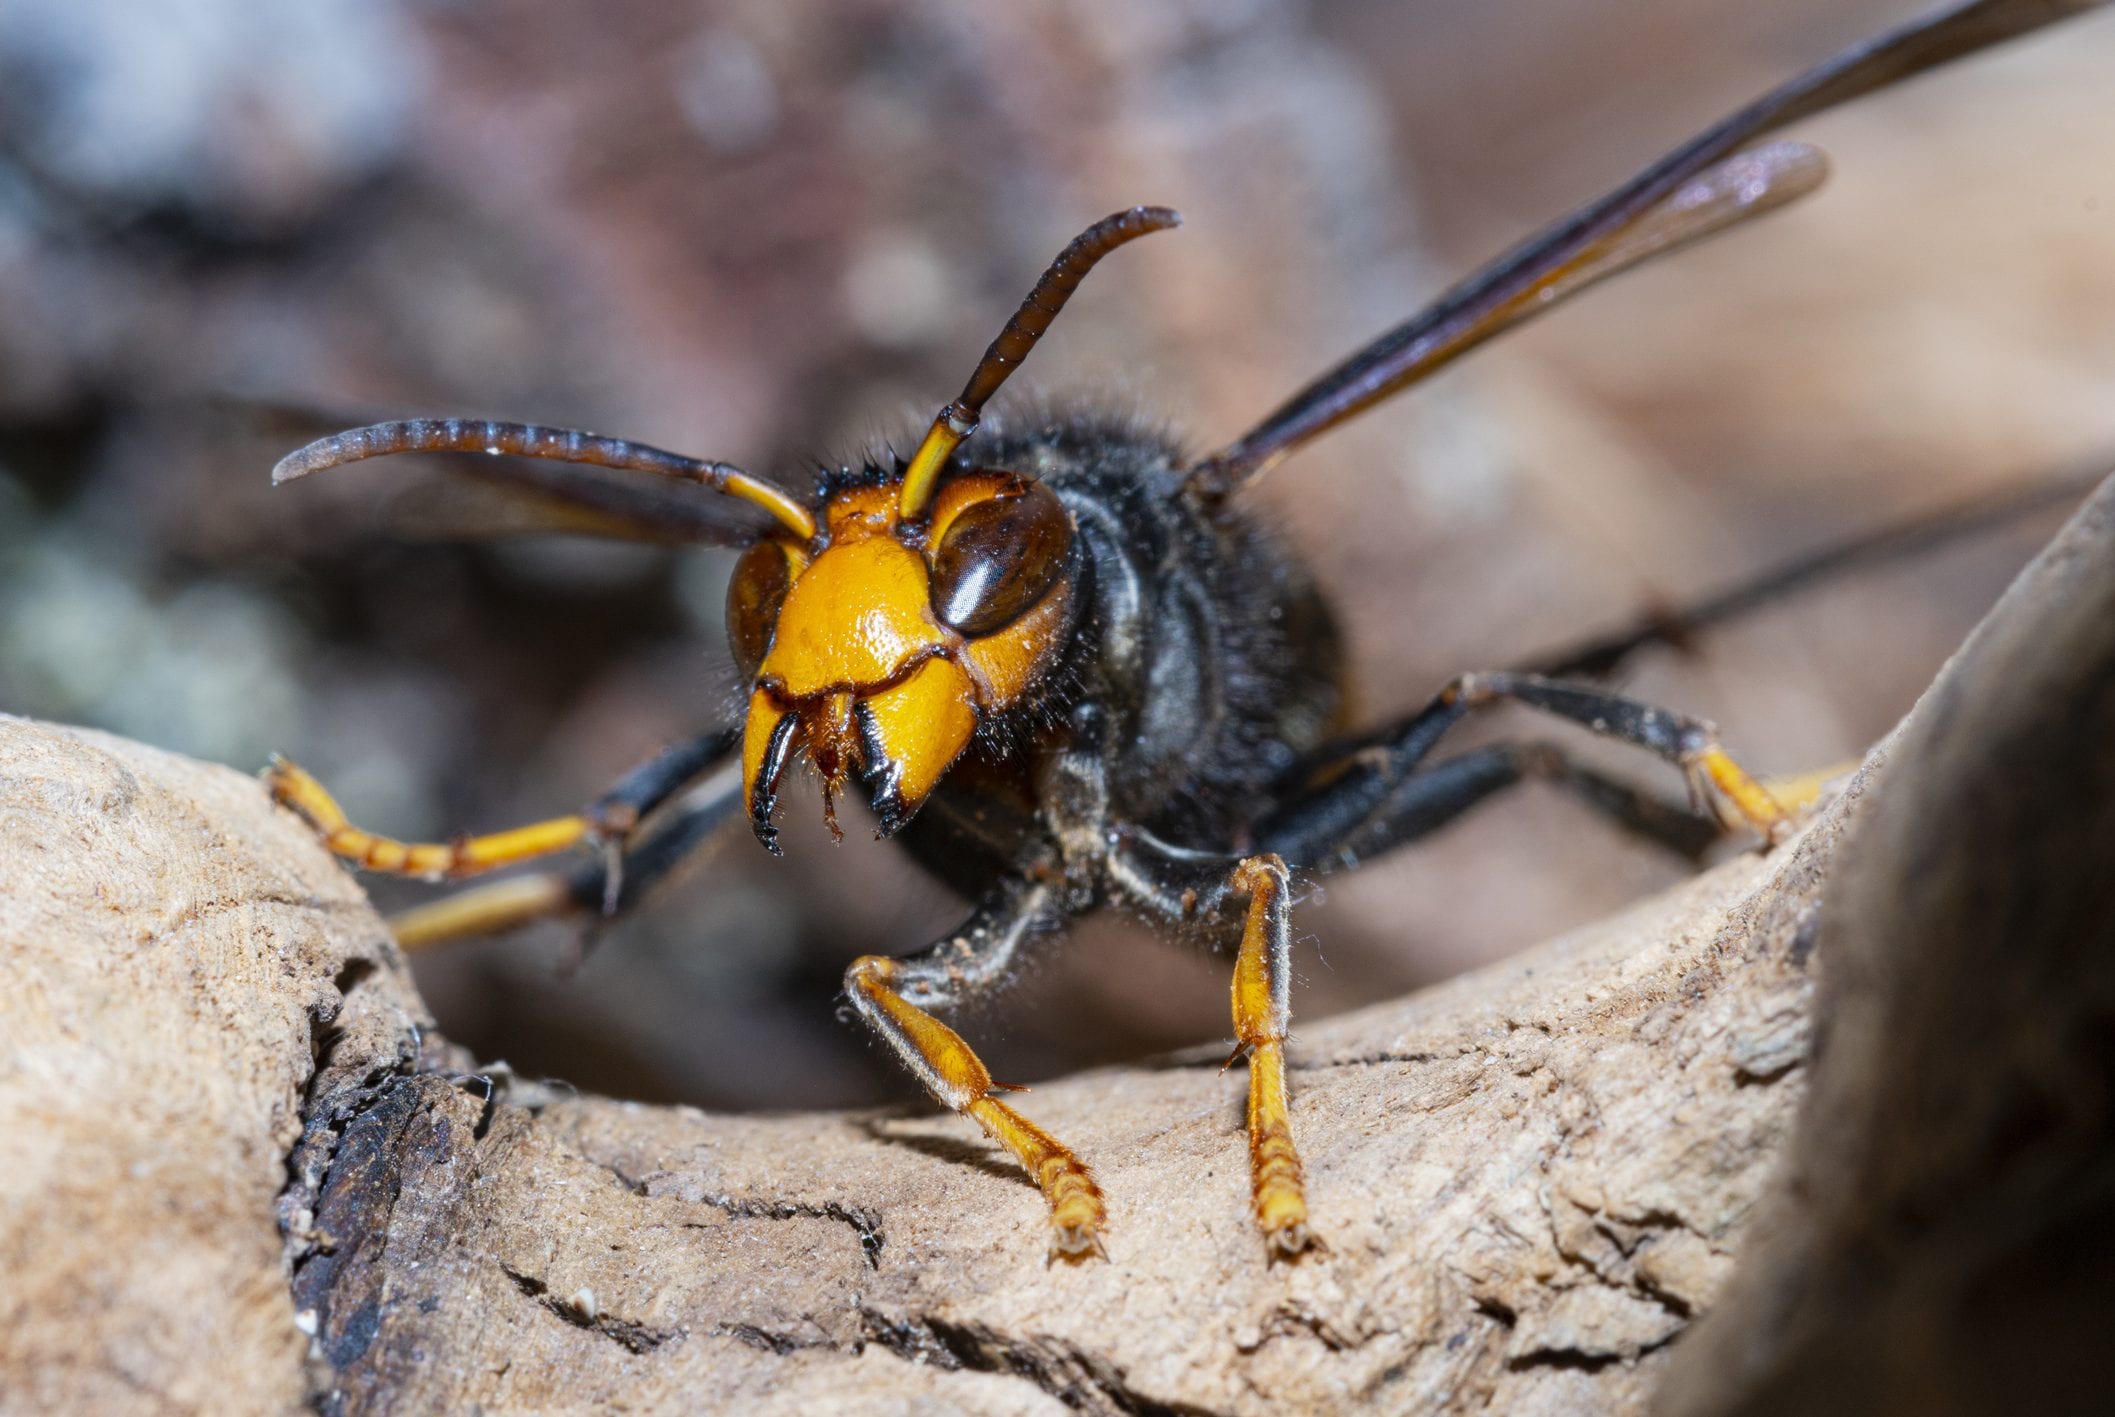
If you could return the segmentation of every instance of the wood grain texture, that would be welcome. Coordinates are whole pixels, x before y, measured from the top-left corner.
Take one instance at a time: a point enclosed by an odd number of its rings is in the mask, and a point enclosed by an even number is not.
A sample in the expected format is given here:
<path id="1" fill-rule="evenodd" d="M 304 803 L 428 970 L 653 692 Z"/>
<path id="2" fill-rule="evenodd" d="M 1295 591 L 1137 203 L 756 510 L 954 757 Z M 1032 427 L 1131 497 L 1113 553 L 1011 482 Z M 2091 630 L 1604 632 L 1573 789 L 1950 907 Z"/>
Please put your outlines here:
<path id="1" fill-rule="evenodd" d="M 948 1400 L 967 1410 L 1213 1410 L 1461 1403 L 1635 1406 L 1667 1343 L 1715 1293 L 1798 1096 L 1807 986 L 1802 921 L 1840 831 L 1840 812 L 1767 860 L 1746 856 L 1624 916 L 1433 992 L 1305 1029 L 1293 1049 L 1295 1104 L 1326 1254 L 1271 1267 L 1248 1218 L 1239 1075 L 1196 1060 L 1100 1071 L 1035 1090 L 1024 1105 L 1093 1159 L 1113 1201 L 1110 1263 L 1046 1267 L 1041 1199 L 965 1122 L 888 1112 L 733 1118 L 506 1086 L 490 1108 L 422 1018 L 393 951 L 353 887 L 245 777 L 112 741 L 9 719 L 0 729 L 6 807 L 5 990 L 8 1265 L 21 1322 L 8 1325 L 7 1372 L 33 1375 L 52 1405 L 195 1406 L 217 1393 L 252 1411 L 293 1403 L 314 1383 L 336 1411 L 539 1410 L 625 1403 L 681 1411 L 711 1396 L 781 1410 Z"/>
<path id="2" fill-rule="evenodd" d="M 259 809 L 254 781 L 141 746 L 0 716 L 0 1276 L 0 1409 L 23 1412 L 264 1411 L 299 1405 L 309 1385 L 273 1216 L 323 1047 L 340 1038 L 377 1062 L 406 1051 L 419 1008 L 388 938 L 356 886 L 290 819 Z"/>
<path id="3" fill-rule="evenodd" d="M 2105 1411 L 2110 1401 L 2103 1356 L 2115 1301 L 2115 484 L 2107 484 L 2023 575 L 1951 663 L 1896 736 L 1895 757 L 1832 887 L 1822 926 L 1823 993 L 1813 1093 L 1733 1294 L 1683 1356 L 1662 1407 L 1678 1413 Z"/>

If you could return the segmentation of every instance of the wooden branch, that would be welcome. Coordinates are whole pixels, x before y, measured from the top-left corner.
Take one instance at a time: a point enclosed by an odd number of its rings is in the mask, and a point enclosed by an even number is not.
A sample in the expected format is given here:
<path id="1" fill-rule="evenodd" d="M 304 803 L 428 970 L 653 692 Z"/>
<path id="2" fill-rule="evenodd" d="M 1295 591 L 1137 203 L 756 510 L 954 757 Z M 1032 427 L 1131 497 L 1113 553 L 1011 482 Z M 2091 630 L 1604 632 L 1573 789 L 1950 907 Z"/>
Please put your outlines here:
<path id="1" fill-rule="evenodd" d="M 1097 1165 L 1115 1220 L 1108 1264 L 1045 1265 L 1041 1199 L 964 1121 L 914 1112 L 727 1117 L 614 1102 L 505 1079 L 492 1100 L 430 1027 L 396 951 L 352 882 L 247 777 L 100 736 L 0 718 L 0 1304 L 0 1384 L 39 1410 L 276 1410 L 316 1401 L 333 1411 L 806 1410 L 939 1402 L 974 1411 L 1638 1410 L 1670 1370 L 1675 1411 L 1780 1406 L 1900 1335 L 1920 1336 L 1890 1380 L 1995 1360 L 1990 1345 L 1939 1352 L 2021 1244 L 2078 1246 L 2106 1161 L 2108 979 L 2109 699 L 2115 686 L 2115 492 L 2104 489 L 1841 800 L 1771 856 L 1744 856 L 1611 920 L 1417 996 L 1303 1028 L 1295 1047 L 1295 1106 L 1324 1253 L 1272 1266 L 1248 1221 L 1240 1078 L 1201 1058 L 1097 1071 L 1036 1089 L 1023 1106 Z M 1814 963 L 1826 957 L 1833 989 L 1816 1106 L 1797 1128 L 1793 1196 L 1771 1205 L 1764 1246 L 1694 1343 L 1668 1346 L 1720 1298 L 1805 1095 Z M 2106 1309 L 2059 1285 L 2046 1297 L 2103 1320 Z M 1948 1283 L 1928 1314 L 1908 1297 L 1934 1275 Z M 1883 1299 L 1849 1325 L 1845 1295 Z"/>
<path id="2" fill-rule="evenodd" d="M 358 1067 L 392 1067 L 404 1059 L 419 1007 L 388 937 L 352 879 L 318 854 L 299 826 L 264 807 L 254 779 L 99 735 L 55 729 L 0 715 L 0 1276 L 0 1408 L 22 1412 L 271 1411 L 297 1407 L 313 1385 L 287 1291 L 283 1243 L 273 1224 L 274 1204 L 288 1182 L 287 1156 L 303 1133 L 307 1099 L 335 1096 L 345 1080 L 316 1062 L 324 1053 Z"/>
<path id="3" fill-rule="evenodd" d="M 1825 984 L 1813 1094 L 1738 1281 L 1678 1361 L 1661 1406 L 1681 1414 L 2106 1411 L 2111 1403 L 2103 1349 L 2115 1314 L 2115 482 L 2108 483 L 2012 587 L 1902 727 L 1827 903 L 1821 936 Z"/>

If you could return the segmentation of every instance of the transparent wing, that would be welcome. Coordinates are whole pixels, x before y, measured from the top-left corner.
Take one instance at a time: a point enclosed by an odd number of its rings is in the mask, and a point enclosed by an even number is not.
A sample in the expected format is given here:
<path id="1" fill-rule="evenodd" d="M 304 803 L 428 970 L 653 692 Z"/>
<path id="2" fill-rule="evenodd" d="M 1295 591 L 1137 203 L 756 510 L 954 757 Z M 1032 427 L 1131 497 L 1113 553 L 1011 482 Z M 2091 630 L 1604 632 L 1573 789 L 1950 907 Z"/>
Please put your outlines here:
<path id="1" fill-rule="evenodd" d="M 534 535 L 559 534 L 667 545 L 709 544 L 739 546 L 753 542 L 777 525 L 769 513 L 748 503 L 697 488 L 649 483 L 590 468 L 542 466 L 474 456 L 415 458 L 409 476 L 395 479 L 384 515 L 390 536 L 419 541 L 472 541 Z"/>
<path id="2" fill-rule="evenodd" d="M 1495 334 L 1651 256 L 1671 251 L 1781 205 L 1817 185 L 1822 171 L 1811 149 L 1787 147 L 1735 155 L 1769 131 L 1966 54 L 2105 4 L 2109 0 L 1972 0 L 1843 51 L 1691 138 L 1611 192 L 1570 214 L 1473 274 L 1404 324 L 1386 333 L 1307 386 L 1247 434 L 1197 465 L 1191 478 L 1206 494 L 1221 495 L 1305 442 L 1424 378 Z"/>

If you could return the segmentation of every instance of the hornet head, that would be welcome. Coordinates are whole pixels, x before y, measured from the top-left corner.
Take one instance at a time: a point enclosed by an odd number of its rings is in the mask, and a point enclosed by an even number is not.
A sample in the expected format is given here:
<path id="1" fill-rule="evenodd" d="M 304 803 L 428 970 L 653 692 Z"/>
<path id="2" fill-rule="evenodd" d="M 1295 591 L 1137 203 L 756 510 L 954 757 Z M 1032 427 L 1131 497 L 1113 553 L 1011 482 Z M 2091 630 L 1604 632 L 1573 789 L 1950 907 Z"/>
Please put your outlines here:
<path id="1" fill-rule="evenodd" d="M 1080 559 L 1072 517 L 1042 483 L 1010 473 L 980 470 L 954 474 L 938 487 L 924 516 L 903 516 L 901 482 L 842 490 L 825 503 L 818 533 L 806 543 L 779 536 L 753 544 L 737 565 L 727 598 L 730 644 L 751 687 L 743 749 L 744 792 L 758 839 L 776 853 L 773 817 L 783 773 L 804 752 L 821 777 L 826 818 L 835 832 L 834 795 L 855 776 L 868 790 L 884 836 L 908 822 L 986 721 L 1033 700 L 1067 643 L 1076 618 Z"/>
<path id="2" fill-rule="evenodd" d="M 983 406 L 1025 358 L 1090 269 L 1107 253 L 1142 235 L 1178 225 L 1179 215 L 1161 207 L 1134 207 L 1095 223 L 1061 251 L 985 354 L 959 396 L 940 411 L 910 461 L 893 477 L 830 495 L 819 527 L 781 515 L 784 529 L 750 547 L 738 564 L 727 602 L 730 644 L 751 687 L 743 749 L 744 789 L 754 831 L 776 853 L 773 819 L 781 777 L 797 753 L 805 753 L 821 775 L 826 819 L 835 833 L 834 796 L 855 773 L 868 789 L 884 836 L 901 829 L 990 718 L 1031 702 L 1058 659 L 1078 615 L 1080 557 L 1072 517 L 1047 486 L 1014 473 L 956 466 L 955 453 L 977 428 Z"/>

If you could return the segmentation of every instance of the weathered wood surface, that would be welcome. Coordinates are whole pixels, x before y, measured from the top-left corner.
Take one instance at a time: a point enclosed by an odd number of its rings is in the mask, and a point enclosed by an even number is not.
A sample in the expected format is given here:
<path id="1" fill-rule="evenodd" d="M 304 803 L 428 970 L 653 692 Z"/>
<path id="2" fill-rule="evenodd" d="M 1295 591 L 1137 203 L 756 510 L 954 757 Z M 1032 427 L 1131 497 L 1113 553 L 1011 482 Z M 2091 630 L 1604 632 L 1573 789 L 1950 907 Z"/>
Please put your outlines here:
<path id="1" fill-rule="evenodd" d="M 1916 1336 L 1860 1395 L 1898 1402 L 1922 1373 L 2007 1372 L 1961 1328 L 2028 1249 L 2045 1303 L 2104 1326 L 2109 1306 L 2064 1259 L 2087 1248 L 2108 1196 L 2110 694 L 2115 692 L 2115 501 L 2104 489 L 1846 795 L 1776 853 L 1741 857 L 1650 903 L 1435 990 L 1300 1029 L 1294 1101 L 1325 1253 L 1272 1267 L 1248 1224 L 1239 1078 L 1201 1060 L 1107 1069 L 1037 1088 L 1025 1107 L 1093 1161 L 1113 1203 L 1109 1263 L 1046 1266 L 1041 1199 L 963 1121 L 892 1113 L 735 1117 L 626 1104 L 517 1083 L 488 1102 L 426 1018 L 399 957 L 349 879 L 245 776 L 94 735 L 0 718 L 0 1404 L 11 1410 L 411 1411 L 700 1410 L 1232 1411 L 1637 1411 L 1672 1370 L 1671 1409 L 1713 1412 L 1836 1388 L 1833 1365 Z M 1836 979 L 1819 1092 L 1751 1270 L 1696 1344 L 1669 1345 L 1720 1299 L 1806 1094 L 1815 970 Z M 2040 1352 L 2017 1321 L 1996 1329 L 2015 1359 Z"/>
<path id="2" fill-rule="evenodd" d="M 1812 1094 L 1736 1280 L 1720 1309 L 1680 1354 L 1662 1408 L 1692 1414 L 2106 1412 L 2113 1404 L 2105 1359 L 2115 1315 L 2115 482 L 2102 489 L 2006 595 L 1893 738 L 1894 763 L 1873 792 L 1831 890 L 1822 938 L 1823 986 Z"/>

